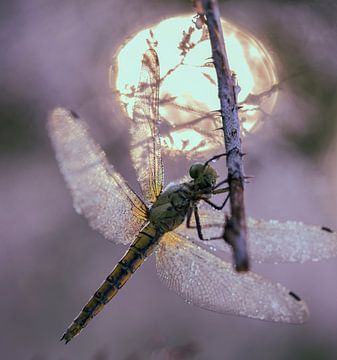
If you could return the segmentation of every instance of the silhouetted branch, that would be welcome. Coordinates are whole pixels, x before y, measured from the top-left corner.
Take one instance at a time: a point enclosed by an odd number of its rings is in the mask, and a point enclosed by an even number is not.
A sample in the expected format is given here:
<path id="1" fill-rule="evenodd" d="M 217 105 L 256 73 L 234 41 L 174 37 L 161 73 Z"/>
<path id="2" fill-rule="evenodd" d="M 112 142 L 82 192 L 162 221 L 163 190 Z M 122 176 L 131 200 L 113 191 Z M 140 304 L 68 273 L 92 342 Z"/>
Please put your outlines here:
<path id="1" fill-rule="evenodd" d="M 230 70 L 226 52 L 224 39 L 220 19 L 220 14 L 217 0 L 201 0 L 204 13 L 199 16 L 206 16 L 206 23 L 208 28 L 212 50 L 212 56 L 217 75 L 218 85 L 218 91 L 221 107 L 221 113 L 227 158 L 228 178 L 228 183 L 230 190 L 230 217 L 228 217 L 225 225 L 224 238 L 232 247 L 235 261 L 235 267 L 237 271 L 247 271 L 249 268 L 249 260 L 246 245 L 247 231 L 244 202 L 244 179 L 240 133 L 240 123 L 238 115 L 238 108 L 236 96 L 236 81 L 234 76 Z"/>

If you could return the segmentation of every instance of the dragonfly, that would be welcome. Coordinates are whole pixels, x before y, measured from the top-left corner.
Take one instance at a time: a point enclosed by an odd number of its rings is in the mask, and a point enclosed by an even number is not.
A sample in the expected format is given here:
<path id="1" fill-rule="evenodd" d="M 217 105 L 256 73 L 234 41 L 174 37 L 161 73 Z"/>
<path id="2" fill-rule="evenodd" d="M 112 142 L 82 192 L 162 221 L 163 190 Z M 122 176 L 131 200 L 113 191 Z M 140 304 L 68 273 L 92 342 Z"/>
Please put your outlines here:
<path id="1" fill-rule="evenodd" d="M 135 100 L 131 133 L 131 157 L 144 200 L 134 192 L 110 163 L 102 149 L 91 136 L 86 122 L 74 112 L 63 108 L 57 108 L 51 112 L 48 121 L 48 130 L 59 166 L 72 195 L 75 210 L 87 218 L 91 227 L 116 244 L 123 244 L 129 247 L 125 254 L 67 329 L 61 339 L 67 343 L 85 327 L 123 287 L 132 275 L 151 254 L 155 253 L 157 273 L 165 285 L 189 303 L 219 313 L 238 315 L 261 320 L 290 323 L 304 323 L 309 315 L 308 307 L 300 297 L 282 285 L 271 281 L 251 271 L 239 274 L 231 264 L 212 250 L 231 251 L 225 242 L 217 239 L 225 221 L 223 212 L 213 208 L 210 198 L 228 190 L 217 186 L 217 173 L 209 161 L 192 165 L 189 170 L 190 180 L 171 183 L 164 189 L 164 170 L 161 154 L 161 145 L 158 127 L 159 117 L 159 62 L 155 49 L 149 49 L 143 57 L 139 86 L 143 94 Z M 318 260 L 337 255 L 337 235 L 329 229 L 292 222 L 282 223 L 260 220 L 249 220 L 248 225 L 251 241 L 250 253 L 253 260 L 274 262 Z M 202 236 L 203 241 L 196 236 L 201 230 L 205 232 Z M 199 207 L 199 203 L 206 201 L 205 207 Z M 202 245 L 212 243 L 212 248 Z"/>

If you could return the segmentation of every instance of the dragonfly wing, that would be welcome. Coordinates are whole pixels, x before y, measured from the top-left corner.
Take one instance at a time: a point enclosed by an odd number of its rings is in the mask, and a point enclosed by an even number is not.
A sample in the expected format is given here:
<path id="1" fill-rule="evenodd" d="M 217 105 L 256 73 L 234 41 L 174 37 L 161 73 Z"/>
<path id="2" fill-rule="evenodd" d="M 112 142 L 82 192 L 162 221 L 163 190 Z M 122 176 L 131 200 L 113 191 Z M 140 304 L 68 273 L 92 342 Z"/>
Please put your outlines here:
<path id="1" fill-rule="evenodd" d="M 133 121 L 131 129 L 131 143 L 132 147 L 131 154 L 134 166 L 137 172 L 139 182 L 144 195 L 152 204 L 156 200 L 162 190 L 164 173 L 161 156 L 161 149 L 160 138 L 158 129 L 159 113 L 159 89 L 160 81 L 159 62 L 157 54 L 154 49 L 149 49 L 143 56 L 141 72 L 136 98 L 133 110 Z"/>
<path id="2" fill-rule="evenodd" d="M 57 108 L 50 115 L 48 122 L 48 129 L 61 171 L 72 194 L 75 209 L 79 213 L 84 215 L 89 221 L 90 225 L 101 233 L 108 239 L 116 243 L 128 244 L 132 242 L 145 222 L 147 215 L 147 208 L 140 198 L 132 191 L 123 179 L 108 162 L 103 151 L 94 141 L 90 135 L 86 124 L 74 113 L 65 109 Z"/>
<path id="3" fill-rule="evenodd" d="M 306 225 L 300 222 L 289 221 L 283 222 L 272 220 L 257 220 L 249 218 L 247 222 L 249 241 L 249 252 L 252 259 L 259 262 L 270 262 L 274 263 L 291 262 L 297 262 L 302 263 L 306 261 L 316 261 L 337 256 L 337 233 L 322 227 L 311 225 Z M 225 218 L 223 212 L 205 208 L 201 208 L 199 212 L 205 238 L 222 236 Z M 222 240 L 204 242 L 216 249 L 229 253 L 231 248 Z M 193 239 L 196 237 L 196 230 L 187 228 L 183 225 L 176 229 L 178 233 Z"/>
<path id="4" fill-rule="evenodd" d="M 337 256 L 337 233 L 322 227 L 311 225 L 306 225 L 300 222 L 291 221 L 283 222 L 272 220 L 260 220 L 248 219 L 248 225 L 250 248 L 250 252 L 255 259 L 262 262 L 297 262 L 302 263 L 309 260 L 316 261 Z"/>
<path id="5" fill-rule="evenodd" d="M 226 262 L 175 233 L 166 233 L 160 242 L 156 257 L 157 270 L 160 278 L 169 288 L 182 297 L 189 303 L 211 311 L 242 316 L 269 321 L 292 323 L 303 323 L 309 316 L 308 309 L 305 303 L 294 294 L 279 284 L 273 283 L 258 275 L 251 272 L 243 274 L 238 273 L 233 269 L 231 264 Z"/>

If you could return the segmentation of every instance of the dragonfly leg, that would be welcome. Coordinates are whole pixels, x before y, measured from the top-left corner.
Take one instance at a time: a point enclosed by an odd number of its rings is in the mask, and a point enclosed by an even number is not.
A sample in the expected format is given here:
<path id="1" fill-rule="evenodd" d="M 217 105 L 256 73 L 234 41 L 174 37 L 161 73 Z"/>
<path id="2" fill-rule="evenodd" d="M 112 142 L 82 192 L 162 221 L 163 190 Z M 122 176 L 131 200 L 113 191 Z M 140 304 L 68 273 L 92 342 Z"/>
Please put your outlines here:
<path id="1" fill-rule="evenodd" d="M 228 183 L 228 178 L 225 179 L 221 181 L 217 184 L 215 185 L 214 190 L 221 186 L 222 185 L 226 183 Z"/>
<path id="2" fill-rule="evenodd" d="M 219 210 L 223 209 L 227 202 L 229 198 L 230 194 L 228 194 L 224 201 L 222 205 L 220 205 L 220 206 L 213 203 L 209 200 L 205 198 L 203 198 L 201 199 L 210 205 L 214 208 L 218 210 Z"/>
<path id="3" fill-rule="evenodd" d="M 206 166 L 207 165 L 211 162 L 212 162 L 224 156 L 227 156 L 227 153 L 222 153 L 217 155 L 216 155 L 211 158 L 210 159 L 206 161 L 204 165 Z"/>
<path id="4" fill-rule="evenodd" d="M 205 238 L 204 237 L 202 233 L 202 228 L 201 224 L 198 209 L 196 205 L 193 209 L 196 223 L 196 226 L 198 234 L 199 239 L 203 241 L 210 241 L 215 240 L 222 239 L 222 236 L 216 237 L 212 237 L 207 239 Z"/>
<path id="5" fill-rule="evenodd" d="M 214 189 L 213 188 L 212 195 L 221 194 L 219 193 L 229 192 L 230 188 L 228 187 L 224 188 L 217 189 L 216 190 Z"/>
<path id="6" fill-rule="evenodd" d="M 191 225 L 191 220 L 193 212 L 193 208 L 192 207 L 190 208 L 189 209 L 187 213 L 186 227 L 189 228 L 196 228 L 196 226 Z"/>

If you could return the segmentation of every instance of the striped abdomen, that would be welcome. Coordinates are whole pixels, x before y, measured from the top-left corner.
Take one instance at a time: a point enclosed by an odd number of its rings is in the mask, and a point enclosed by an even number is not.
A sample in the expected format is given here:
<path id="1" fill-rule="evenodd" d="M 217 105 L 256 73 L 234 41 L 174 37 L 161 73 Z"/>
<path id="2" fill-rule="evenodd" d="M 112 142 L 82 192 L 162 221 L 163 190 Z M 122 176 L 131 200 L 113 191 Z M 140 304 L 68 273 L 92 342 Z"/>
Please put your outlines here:
<path id="1" fill-rule="evenodd" d="M 126 253 L 86 305 L 78 316 L 68 328 L 61 340 L 65 340 L 67 343 L 83 329 L 88 324 L 90 320 L 102 310 L 105 304 L 109 302 L 117 293 L 122 286 L 128 281 L 131 276 L 143 262 L 154 250 L 160 237 L 163 233 L 151 224 L 149 224 L 141 231 Z"/>

